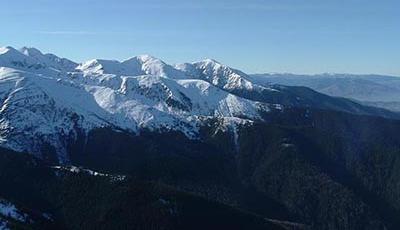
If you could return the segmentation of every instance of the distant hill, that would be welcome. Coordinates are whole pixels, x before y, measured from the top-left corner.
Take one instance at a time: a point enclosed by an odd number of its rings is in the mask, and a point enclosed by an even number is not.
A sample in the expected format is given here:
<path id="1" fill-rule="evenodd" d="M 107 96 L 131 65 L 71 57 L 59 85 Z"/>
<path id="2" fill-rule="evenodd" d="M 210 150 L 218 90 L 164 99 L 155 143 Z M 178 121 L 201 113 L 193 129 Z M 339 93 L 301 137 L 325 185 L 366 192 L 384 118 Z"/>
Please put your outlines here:
<path id="1" fill-rule="evenodd" d="M 343 97 L 356 100 L 367 105 L 379 107 L 396 111 L 400 111 L 400 77 L 379 75 L 363 75 L 341 74 L 330 74 L 308 75 L 284 74 L 277 74 L 255 74 L 250 76 L 253 82 L 263 85 L 278 84 L 293 86 L 303 86 L 311 88 L 319 92 L 332 96 L 339 97 Z"/>

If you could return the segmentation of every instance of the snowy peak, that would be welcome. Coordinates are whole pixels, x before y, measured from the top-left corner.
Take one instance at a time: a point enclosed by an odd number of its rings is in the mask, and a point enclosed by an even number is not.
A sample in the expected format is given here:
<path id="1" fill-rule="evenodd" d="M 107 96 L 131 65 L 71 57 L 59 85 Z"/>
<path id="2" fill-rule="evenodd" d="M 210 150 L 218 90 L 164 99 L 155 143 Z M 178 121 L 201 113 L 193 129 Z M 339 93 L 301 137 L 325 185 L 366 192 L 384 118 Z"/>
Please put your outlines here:
<path id="1" fill-rule="evenodd" d="M 207 58 L 203 60 L 198 62 L 192 63 L 195 64 L 205 65 L 212 66 L 217 66 L 217 68 L 220 67 L 224 66 L 224 67 L 228 67 L 226 66 L 225 66 L 219 62 L 218 61 L 214 59 Z"/>
<path id="2" fill-rule="evenodd" d="M 16 52 L 17 50 L 12 47 L 8 46 L 4 46 L 6 47 L 0 47 L 0 55 L 7 54 L 5 53 L 12 52 Z"/>
<path id="3" fill-rule="evenodd" d="M 39 50 L 35 48 L 31 47 L 24 47 L 19 50 L 19 51 L 25 55 L 28 56 L 34 57 L 43 56 L 43 53 Z"/>
<path id="4" fill-rule="evenodd" d="M 141 62 L 141 63 L 152 62 L 156 62 L 162 64 L 166 65 L 165 64 L 165 63 L 159 59 L 154 57 L 155 56 L 152 56 L 148 54 L 144 54 L 140 55 L 133 57 L 127 60 L 134 59 L 135 59 Z"/>
<path id="5" fill-rule="evenodd" d="M 220 88 L 231 91 L 236 90 L 241 90 L 243 89 L 250 90 L 254 88 L 253 84 L 248 80 L 248 76 L 244 73 L 238 70 L 234 69 L 222 64 L 215 60 L 211 59 L 206 59 L 199 62 L 190 63 L 192 64 L 187 63 L 176 65 L 176 68 L 195 78 L 203 79 Z"/>
<path id="6" fill-rule="evenodd" d="M 20 49 L 20 52 L 27 56 L 31 57 L 35 59 L 40 63 L 44 64 L 47 67 L 59 70 L 65 72 L 69 72 L 74 71 L 74 70 L 78 65 L 78 64 L 70 60 L 65 58 L 61 58 L 53 54 L 44 54 L 39 50 L 35 48 L 29 47 L 24 47 Z"/>
<path id="7" fill-rule="evenodd" d="M 126 74 L 132 76 L 143 75 L 155 75 L 159 76 L 166 77 L 166 75 L 164 70 L 167 66 L 167 64 L 160 60 L 150 55 L 139 55 L 126 60 L 121 63 L 121 64 L 125 69 L 130 70 L 128 74 Z"/>
<path id="8" fill-rule="evenodd" d="M 161 60 L 152 56 L 148 55 L 139 55 L 126 60 L 122 62 L 117 61 L 113 60 L 103 60 L 97 59 L 86 62 L 78 66 L 77 70 L 90 74 L 112 74 L 120 76 L 128 76 L 151 75 L 173 78 L 174 79 L 182 79 L 186 77 L 186 74 L 181 71 L 176 69 L 172 66 L 167 64 Z"/>
<path id="9" fill-rule="evenodd" d="M 44 65 L 43 65 L 33 58 L 25 55 L 12 47 L 2 47 L 4 48 L 0 48 L 0 66 L 21 69 L 28 69 L 32 68 L 35 69 L 44 68 Z"/>
<path id="10" fill-rule="evenodd" d="M 142 70 L 142 62 L 135 57 L 122 62 L 116 60 L 94 59 L 81 64 L 77 68 L 77 70 L 81 71 L 88 74 L 111 74 L 121 76 L 121 75 L 128 76 L 134 76 L 143 75 L 147 74 Z"/>
<path id="11" fill-rule="evenodd" d="M 131 62 L 136 62 L 140 63 L 141 69 L 145 74 L 150 75 L 154 75 L 176 79 L 183 79 L 187 77 L 186 74 L 170 65 L 167 64 L 161 60 L 152 56 L 148 55 L 140 55 L 133 58 L 123 62 L 123 64 L 125 64 L 129 66 Z"/>
<path id="12" fill-rule="evenodd" d="M 238 90 L 251 90 L 260 86 L 254 86 L 252 82 L 248 80 L 248 76 L 242 72 L 224 65 L 217 61 L 212 59 L 206 59 L 199 62 L 178 64 L 174 66 L 168 64 L 159 59 L 149 55 L 139 55 L 126 60 L 122 62 L 111 60 L 101 60 L 97 59 L 86 62 L 80 65 L 77 70 L 85 73 L 94 75 L 111 74 L 119 76 L 131 76 L 150 75 L 164 77 L 174 79 L 199 79 L 204 80 L 222 89 L 231 91 Z"/>
<path id="13" fill-rule="evenodd" d="M 117 76 L 131 76 L 150 75 L 164 77 L 174 79 L 199 79 L 204 80 L 222 89 L 232 92 L 238 90 L 252 90 L 255 88 L 261 87 L 253 84 L 245 73 L 222 64 L 216 60 L 208 59 L 198 62 L 181 64 L 173 66 L 166 63 L 161 60 L 150 55 L 139 55 L 123 61 L 96 59 L 85 62 L 79 65 L 67 59 L 51 54 L 44 54 L 39 50 L 34 48 L 24 47 L 18 51 L 11 47 L 5 47 L 0 49 L 0 65 L 6 67 L 33 71 L 48 74 L 49 71 L 62 72 L 77 72 L 92 76 L 116 75 Z"/>
<path id="14" fill-rule="evenodd" d="M 37 49 L 33 48 L 24 47 L 19 50 L 15 49 L 11 47 L 4 47 L 0 49 L 0 65 L 4 67 L 14 68 L 18 69 L 36 71 L 36 72 L 44 70 L 48 70 L 60 72 L 67 72 L 72 71 L 76 68 L 77 64 L 74 62 L 64 58 L 60 58 L 53 54 L 44 54 Z"/>
<path id="15" fill-rule="evenodd" d="M 0 47 L 0 55 L 1 55 L 9 51 L 9 47 Z"/>
<path id="16" fill-rule="evenodd" d="M 118 75 L 121 74 L 121 63 L 115 60 L 94 59 L 83 63 L 79 65 L 76 69 L 83 72 L 91 74 L 114 74 Z"/>

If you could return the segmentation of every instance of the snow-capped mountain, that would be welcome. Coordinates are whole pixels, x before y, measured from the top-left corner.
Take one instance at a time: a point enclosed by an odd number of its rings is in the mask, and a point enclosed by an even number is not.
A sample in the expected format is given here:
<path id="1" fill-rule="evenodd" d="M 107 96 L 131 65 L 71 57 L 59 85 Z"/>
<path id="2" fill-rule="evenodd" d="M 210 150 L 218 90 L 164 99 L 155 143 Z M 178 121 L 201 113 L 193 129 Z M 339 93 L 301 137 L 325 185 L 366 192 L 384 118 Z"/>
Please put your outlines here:
<path id="1" fill-rule="evenodd" d="M 154 75 L 164 77 L 170 77 L 175 79 L 188 77 L 184 73 L 180 71 L 158 59 L 149 55 L 140 55 L 121 62 L 114 60 L 108 60 L 96 59 L 83 63 L 76 68 L 85 73 L 95 75 L 105 74 L 124 75 L 129 76 L 150 75 Z"/>
<path id="2" fill-rule="evenodd" d="M 106 127 L 136 134 L 140 134 L 143 129 L 156 132 L 173 131 L 181 132 L 189 138 L 199 138 L 200 130 L 212 120 L 219 120 L 217 129 L 229 130 L 235 140 L 238 126 L 250 124 L 256 121 L 262 121 L 270 111 L 281 111 L 289 107 L 301 107 L 334 110 L 359 114 L 384 116 L 393 118 L 398 115 L 373 108 L 365 107 L 351 101 L 329 97 L 306 88 L 293 88 L 279 85 L 257 84 L 249 75 L 210 59 L 198 62 L 170 65 L 157 58 L 147 55 L 136 56 L 124 61 L 96 59 L 79 64 L 52 54 L 45 54 L 34 48 L 23 48 L 19 50 L 9 47 L 0 48 L 0 145 L 17 151 L 25 151 L 42 157 L 51 148 L 57 153 L 59 162 L 68 162 L 68 144 L 79 137 L 87 135 L 91 130 Z"/>
<path id="3" fill-rule="evenodd" d="M 93 60 L 78 65 L 71 61 L 49 54 L 44 54 L 33 48 L 24 48 L 17 50 L 11 47 L 0 48 L 0 98 L 1 102 L 0 119 L 0 145 L 19 151 L 26 151 L 42 157 L 43 146 L 49 146 L 57 150 L 59 161 L 64 162 L 68 161 L 67 150 L 67 141 L 78 137 L 78 135 L 100 127 L 109 127 L 139 134 L 141 129 L 148 129 L 156 131 L 173 130 L 182 132 L 190 138 L 197 138 L 199 129 L 206 120 L 213 118 L 223 119 L 225 125 L 232 126 L 243 124 L 262 119 L 260 112 L 266 112 L 275 106 L 242 98 L 224 89 L 245 88 L 253 88 L 252 83 L 241 76 L 241 72 L 233 70 L 216 62 L 207 60 L 203 62 L 183 65 L 197 70 L 189 73 L 188 69 L 176 68 L 148 55 L 137 56 L 122 62 L 107 60 Z"/>
<path id="4" fill-rule="evenodd" d="M 53 54 L 44 54 L 40 51 L 38 49 L 32 48 L 24 47 L 18 50 L 27 56 L 31 57 L 37 60 L 37 62 L 44 64 L 46 67 L 53 68 L 57 70 L 66 71 L 64 72 L 73 71 L 78 65 L 78 64 L 72 61 L 65 58 L 61 58 Z"/>
<path id="5" fill-rule="evenodd" d="M 55 55 L 51 54 L 44 54 L 40 51 L 34 48 L 30 48 L 24 47 L 19 50 L 17 50 L 12 47 L 0 47 L 0 67 L 7 67 L 19 69 L 28 70 L 31 72 L 65 72 L 72 71 L 76 68 L 78 64 L 65 58 L 61 58 Z"/>
<path id="6" fill-rule="evenodd" d="M 206 60 L 189 64 L 189 63 L 180 64 L 176 65 L 176 68 L 183 71 L 188 75 L 194 78 L 200 78 L 206 80 L 216 86 L 228 90 L 232 90 L 243 89 L 250 90 L 255 87 L 253 83 L 248 80 L 246 74 L 238 70 L 233 69 L 218 62 L 214 60 L 210 59 L 206 59 Z"/>

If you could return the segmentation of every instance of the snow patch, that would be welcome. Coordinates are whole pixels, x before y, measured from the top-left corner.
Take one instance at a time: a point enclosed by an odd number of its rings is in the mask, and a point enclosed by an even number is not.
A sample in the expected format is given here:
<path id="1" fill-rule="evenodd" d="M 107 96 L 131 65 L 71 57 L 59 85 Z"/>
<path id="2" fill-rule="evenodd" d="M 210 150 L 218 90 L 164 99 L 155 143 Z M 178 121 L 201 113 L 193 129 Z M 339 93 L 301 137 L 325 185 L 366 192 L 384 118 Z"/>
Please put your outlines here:
<path id="1" fill-rule="evenodd" d="M 79 174 L 79 173 L 83 173 L 91 176 L 106 177 L 110 178 L 111 181 L 122 181 L 126 179 L 126 176 L 124 175 L 115 175 L 103 173 L 95 171 L 81 167 L 73 166 L 53 166 L 50 168 L 52 168 L 58 171 L 62 171 L 74 173 Z"/>
<path id="2" fill-rule="evenodd" d="M 28 215 L 20 211 L 16 208 L 16 206 L 9 202 L 4 200 L 0 200 L 0 215 L 1 215 L 5 217 L 13 219 L 20 222 L 26 222 L 30 219 L 28 219 Z"/>

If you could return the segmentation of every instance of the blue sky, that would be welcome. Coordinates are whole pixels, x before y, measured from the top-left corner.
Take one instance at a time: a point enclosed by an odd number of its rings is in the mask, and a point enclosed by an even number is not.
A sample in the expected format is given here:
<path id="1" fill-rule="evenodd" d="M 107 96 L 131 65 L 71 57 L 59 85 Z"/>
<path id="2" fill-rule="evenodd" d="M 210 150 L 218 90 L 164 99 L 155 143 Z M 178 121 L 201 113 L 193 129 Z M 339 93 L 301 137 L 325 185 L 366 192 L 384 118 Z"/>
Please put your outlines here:
<path id="1" fill-rule="evenodd" d="M 192 1 L 186 0 L 115 0 L 111 1 L 93 0 L 0 0 L 0 46 L 10 45 L 15 47 L 30 46 L 78 61 L 96 58 L 102 58 L 122 60 L 140 54 L 150 54 L 171 63 L 189 62 L 207 58 L 212 58 L 249 73 L 275 72 L 315 73 L 326 72 L 371 73 L 400 75 L 400 1 L 370 0 L 249 0 L 233 0 L 229 1 L 215 0 Z"/>

